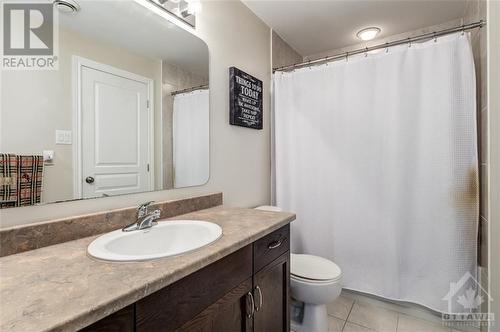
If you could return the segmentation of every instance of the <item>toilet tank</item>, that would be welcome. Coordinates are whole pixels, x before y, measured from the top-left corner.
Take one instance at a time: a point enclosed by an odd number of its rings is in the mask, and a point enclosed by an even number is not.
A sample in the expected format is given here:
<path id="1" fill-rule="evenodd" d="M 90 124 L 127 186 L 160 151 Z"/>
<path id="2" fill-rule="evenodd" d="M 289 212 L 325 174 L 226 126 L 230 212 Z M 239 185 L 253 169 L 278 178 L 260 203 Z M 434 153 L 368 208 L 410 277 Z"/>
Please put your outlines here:
<path id="1" fill-rule="evenodd" d="M 262 205 L 264 206 L 259 206 L 254 209 L 261 210 L 275 212 L 281 212 L 282 210 L 281 208 L 274 206 Z"/>

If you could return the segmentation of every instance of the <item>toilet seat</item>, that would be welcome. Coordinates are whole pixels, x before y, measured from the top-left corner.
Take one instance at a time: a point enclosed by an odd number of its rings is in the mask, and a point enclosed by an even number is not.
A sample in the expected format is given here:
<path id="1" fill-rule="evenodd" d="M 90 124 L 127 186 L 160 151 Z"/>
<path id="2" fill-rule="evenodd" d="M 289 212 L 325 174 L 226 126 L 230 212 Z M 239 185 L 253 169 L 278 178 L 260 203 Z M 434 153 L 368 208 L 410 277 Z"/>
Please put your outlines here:
<path id="1" fill-rule="evenodd" d="M 324 258 L 318 256 L 291 254 L 290 270 L 291 270 L 290 282 L 291 294 L 295 300 L 304 303 L 302 320 L 292 322 L 295 331 L 302 332 L 321 332 L 328 331 L 329 323 L 327 309 L 327 305 L 336 299 L 340 295 L 342 288 L 342 271 L 336 264 Z"/>
<path id="2" fill-rule="evenodd" d="M 327 259 L 318 256 L 302 254 L 291 254 L 291 277 L 301 281 L 319 284 L 331 283 L 340 280 L 342 277 L 342 271 L 335 263 Z"/>

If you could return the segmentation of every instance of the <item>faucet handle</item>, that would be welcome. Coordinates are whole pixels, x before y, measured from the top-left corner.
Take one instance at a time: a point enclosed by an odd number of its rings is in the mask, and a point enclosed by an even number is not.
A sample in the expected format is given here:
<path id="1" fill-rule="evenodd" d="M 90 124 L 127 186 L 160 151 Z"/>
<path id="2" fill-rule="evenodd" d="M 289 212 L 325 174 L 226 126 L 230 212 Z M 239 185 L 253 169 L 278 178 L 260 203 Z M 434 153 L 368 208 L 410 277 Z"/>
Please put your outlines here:
<path id="1" fill-rule="evenodd" d="M 160 219 L 161 215 L 161 210 L 159 209 L 155 209 L 157 210 L 154 210 L 152 214 L 153 216 L 153 220 Z"/>
<path id="2" fill-rule="evenodd" d="M 140 205 L 139 206 L 137 210 L 137 214 L 138 218 L 141 218 L 148 214 L 148 207 L 155 201 L 149 201 Z"/>

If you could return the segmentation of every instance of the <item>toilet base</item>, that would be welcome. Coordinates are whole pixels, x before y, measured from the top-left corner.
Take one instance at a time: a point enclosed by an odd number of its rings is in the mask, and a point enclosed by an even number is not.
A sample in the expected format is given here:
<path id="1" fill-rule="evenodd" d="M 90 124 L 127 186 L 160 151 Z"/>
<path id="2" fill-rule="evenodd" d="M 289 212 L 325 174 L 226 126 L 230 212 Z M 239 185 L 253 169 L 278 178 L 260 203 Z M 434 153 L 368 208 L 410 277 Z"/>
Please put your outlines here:
<path id="1" fill-rule="evenodd" d="M 294 321 L 291 322 L 291 329 L 296 332 L 328 332 L 328 319 L 327 308 L 325 304 L 321 305 L 311 304 L 305 303 L 303 319 L 302 324 Z"/>

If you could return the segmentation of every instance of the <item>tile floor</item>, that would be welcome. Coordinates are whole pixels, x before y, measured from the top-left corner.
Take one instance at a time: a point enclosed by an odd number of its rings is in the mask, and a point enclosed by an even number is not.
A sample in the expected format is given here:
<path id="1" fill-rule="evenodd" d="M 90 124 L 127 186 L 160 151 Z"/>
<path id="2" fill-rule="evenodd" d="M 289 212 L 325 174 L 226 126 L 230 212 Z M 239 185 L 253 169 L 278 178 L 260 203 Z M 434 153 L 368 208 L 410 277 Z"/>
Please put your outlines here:
<path id="1" fill-rule="evenodd" d="M 440 317 L 421 307 L 406 304 L 401 305 L 390 302 L 382 301 L 376 298 L 348 291 L 343 291 L 340 297 L 333 303 L 328 306 L 329 322 L 329 332 L 440 332 L 456 332 L 463 331 L 463 329 L 453 329 L 442 325 Z M 466 331 L 479 331 L 476 329 L 467 327 Z"/>

